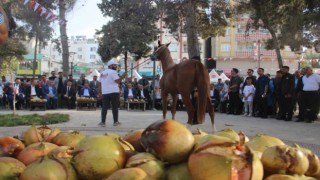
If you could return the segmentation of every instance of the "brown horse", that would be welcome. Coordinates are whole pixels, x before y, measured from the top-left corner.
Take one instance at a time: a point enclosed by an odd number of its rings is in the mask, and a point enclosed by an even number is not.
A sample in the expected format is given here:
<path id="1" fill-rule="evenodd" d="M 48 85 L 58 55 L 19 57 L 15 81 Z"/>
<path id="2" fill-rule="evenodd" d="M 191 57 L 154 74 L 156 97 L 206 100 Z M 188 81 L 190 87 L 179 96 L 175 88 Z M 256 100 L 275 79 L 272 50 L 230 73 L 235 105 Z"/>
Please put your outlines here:
<path id="1" fill-rule="evenodd" d="M 194 60 L 190 60 L 182 62 L 178 64 L 174 63 L 169 51 L 168 47 L 170 43 L 165 45 L 161 45 L 159 41 L 159 46 L 157 50 L 153 53 L 153 59 L 161 60 L 163 72 L 163 75 L 160 81 L 161 93 L 163 101 L 163 119 L 166 119 L 167 107 L 167 99 L 169 92 L 171 95 L 173 100 L 173 104 L 171 109 L 172 115 L 172 119 L 175 119 L 177 98 L 178 98 L 177 94 L 181 94 L 183 102 L 187 108 L 188 116 L 188 124 L 192 126 L 192 120 L 194 116 L 195 109 L 191 103 L 190 96 L 191 92 L 196 88 L 198 89 L 197 108 L 197 117 L 198 123 L 203 123 L 205 118 L 205 112 L 207 111 L 210 116 L 213 129 L 214 127 L 214 109 L 212 106 L 210 98 L 210 82 L 208 72 L 207 70 L 201 62 Z"/>

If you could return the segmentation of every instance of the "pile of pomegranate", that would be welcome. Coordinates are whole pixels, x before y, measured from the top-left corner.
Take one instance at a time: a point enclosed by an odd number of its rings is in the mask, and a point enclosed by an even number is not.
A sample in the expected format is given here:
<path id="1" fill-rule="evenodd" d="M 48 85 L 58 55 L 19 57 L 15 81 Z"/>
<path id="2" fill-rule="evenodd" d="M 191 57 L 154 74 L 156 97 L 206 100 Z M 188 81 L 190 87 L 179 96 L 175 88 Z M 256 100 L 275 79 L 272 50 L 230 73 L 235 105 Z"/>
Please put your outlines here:
<path id="1" fill-rule="evenodd" d="M 75 180 L 79 179 L 86 180 L 160 180 L 164 179 L 173 180 L 263 180 L 320 180 L 320 163 L 317 155 L 308 149 L 303 148 L 297 145 L 289 146 L 278 138 L 266 135 L 257 135 L 250 140 L 242 131 L 238 133 L 231 129 L 225 129 L 212 134 L 208 134 L 199 130 L 194 134 L 182 124 L 172 120 L 154 122 L 145 129 L 130 132 L 123 137 L 113 133 L 95 136 L 88 136 L 78 131 L 63 132 L 56 128 L 31 126 L 20 139 L 12 137 L 0 137 L 0 180 Z"/>

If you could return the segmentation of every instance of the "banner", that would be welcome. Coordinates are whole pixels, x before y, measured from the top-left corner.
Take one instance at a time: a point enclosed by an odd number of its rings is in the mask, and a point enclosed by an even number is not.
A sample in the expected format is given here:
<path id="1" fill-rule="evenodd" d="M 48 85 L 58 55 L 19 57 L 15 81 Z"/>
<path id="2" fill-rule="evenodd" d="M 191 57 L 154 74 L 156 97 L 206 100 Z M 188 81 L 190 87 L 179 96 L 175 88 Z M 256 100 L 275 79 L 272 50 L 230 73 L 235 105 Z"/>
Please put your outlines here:
<path id="1" fill-rule="evenodd" d="M 34 12 L 38 14 L 42 17 L 43 16 L 49 21 L 58 21 L 60 25 L 62 25 L 66 23 L 65 21 L 60 18 L 60 17 L 55 15 L 49 10 L 48 10 L 40 4 L 35 0 L 20 0 L 23 1 L 23 4 L 29 6 Z"/>

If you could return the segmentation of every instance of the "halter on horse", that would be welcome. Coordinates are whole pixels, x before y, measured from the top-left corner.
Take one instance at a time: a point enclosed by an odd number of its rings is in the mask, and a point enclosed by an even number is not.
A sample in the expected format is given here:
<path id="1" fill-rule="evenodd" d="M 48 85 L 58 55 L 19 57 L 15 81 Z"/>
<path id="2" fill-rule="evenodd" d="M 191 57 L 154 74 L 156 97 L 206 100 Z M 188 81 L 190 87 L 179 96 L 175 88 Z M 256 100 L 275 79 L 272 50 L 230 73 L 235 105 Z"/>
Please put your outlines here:
<path id="1" fill-rule="evenodd" d="M 194 116 L 195 109 L 191 103 L 190 96 L 191 92 L 196 88 L 198 89 L 197 107 L 197 117 L 198 123 L 203 123 L 205 118 L 205 112 L 207 111 L 211 117 L 212 128 L 214 128 L 214 110 L 211 103 L 210 94 L 210 83 L 209 76 L 207 70 L 202 63 L 198 61 L 192 60 L 185 61 L 178 64 L 174 63 L 169 51 L 168 47 L 170 43 L 165 45 L 161 45 L 159 41 L 159 46 L 152 56 L 152 59 L 156 60 L 157 59 L 161 61 L 163 70 L 163 75 L 160 81 L 161 93 L 163 101 L 163 119 L 166 119 L 167 105 L 167 99 L 169 92 L 171 95 L 173 100 L 173 104 L 171 110 L 172 115 L 172 119 L 176 119 L 175 118 L 177 99 L 177 95 L 180 94 L 184 103 L 187 109 L 188 115 L 188 124 L 192 126 L 192 119 Z"/>

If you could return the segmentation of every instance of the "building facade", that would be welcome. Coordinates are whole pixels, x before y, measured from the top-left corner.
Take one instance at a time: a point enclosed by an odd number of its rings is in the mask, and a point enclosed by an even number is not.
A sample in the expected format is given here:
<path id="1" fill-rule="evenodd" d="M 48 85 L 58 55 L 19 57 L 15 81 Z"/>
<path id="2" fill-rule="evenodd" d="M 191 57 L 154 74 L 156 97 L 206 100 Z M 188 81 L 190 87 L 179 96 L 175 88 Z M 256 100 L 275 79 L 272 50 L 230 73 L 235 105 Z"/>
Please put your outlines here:
<path id="1" fill-rule="evenodd" d="M 225 36 L 221 36 L 212 38 L 212 55 L 216 62 L 216 68 L 219 70 L 223 70 L 229 73 L 230 69 L 234 67 L 240 69 L 240 74 L 245 74 L 248 68 L 256 69 L 259 67 L 264 68 L 266 73 L 274 75 L 277 70 L 279 70 L 279 67 L 275 50 L 266 50 L 264 42 L 272 37 L 266 29 L 250 30 L 247 35 L 246 28 L 246 24 L 249 19 L 248 15 L 244 15 L 239 17 L 237 21 L 230 23 L 230 27 L 227 26 Z M 300 56 L 291 51 L 289 47 L 286 47 L 280 51 L 283 59 L 283 64 L 290 67 L 290 72 L 293 72 L 298 69 Z"/>

